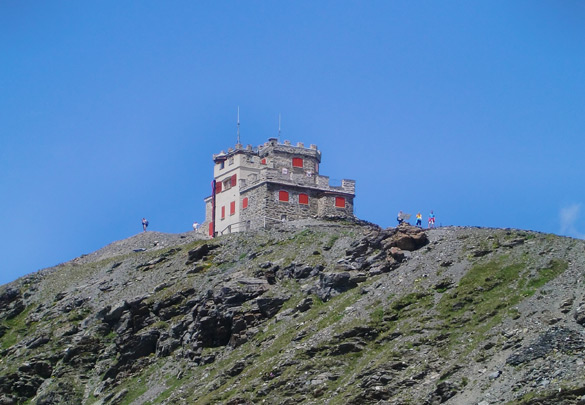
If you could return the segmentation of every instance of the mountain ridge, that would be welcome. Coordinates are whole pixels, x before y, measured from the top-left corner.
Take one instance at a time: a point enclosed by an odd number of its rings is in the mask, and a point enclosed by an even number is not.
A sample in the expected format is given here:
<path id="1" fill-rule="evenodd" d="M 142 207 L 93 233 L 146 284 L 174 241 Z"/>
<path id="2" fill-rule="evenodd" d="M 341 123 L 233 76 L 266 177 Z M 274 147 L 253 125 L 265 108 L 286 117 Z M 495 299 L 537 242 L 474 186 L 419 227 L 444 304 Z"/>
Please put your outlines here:
<path id="1" fill-rule="evenodd" d="M 406 225 L 384 229 L 369 223 L 307 220 L 249 233 L 233 234 L 210 240 L 194 232 L 178 235 L 147 232 L 108 245 L 97 251 L 25 277 L 0 287 L 0 403 L 64 404 L 219 403 L 396 404 L 585 403 L 584 355 L 585 351 L 585 274 L 584 241 L 523 230 L 451 227 L 424 230 Z"/>

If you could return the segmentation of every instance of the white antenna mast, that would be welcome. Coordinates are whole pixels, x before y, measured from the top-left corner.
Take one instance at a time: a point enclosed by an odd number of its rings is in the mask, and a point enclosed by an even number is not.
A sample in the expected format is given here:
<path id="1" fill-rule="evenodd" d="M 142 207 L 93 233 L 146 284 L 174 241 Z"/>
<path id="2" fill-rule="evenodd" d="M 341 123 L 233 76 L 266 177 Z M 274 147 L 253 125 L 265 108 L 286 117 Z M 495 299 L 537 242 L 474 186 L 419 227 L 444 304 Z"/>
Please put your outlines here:
<path id="1" fill-rule="evenodd" d="M 278 140 L 279 140 L 281 133 L 281 115 L 279 112 L 279 116 L 278 131 Z"/>
<path id="2" fill-rule="evenodd" d="M 240 124 L 239 111 L 239 107 L 238 105 L 237 112 L 237 143 L 239 146 L 240 142 Z"/>

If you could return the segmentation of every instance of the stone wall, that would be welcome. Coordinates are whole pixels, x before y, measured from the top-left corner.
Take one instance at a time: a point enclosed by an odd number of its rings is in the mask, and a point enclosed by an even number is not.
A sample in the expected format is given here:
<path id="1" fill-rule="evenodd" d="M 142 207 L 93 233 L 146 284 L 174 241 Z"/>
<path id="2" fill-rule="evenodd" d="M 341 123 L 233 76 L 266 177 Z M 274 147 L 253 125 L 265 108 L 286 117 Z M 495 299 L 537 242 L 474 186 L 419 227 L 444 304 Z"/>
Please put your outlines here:
<path id="1" fill-rule="evenodd" d="M 326 194 L 318 190 L 267 182 L 242 193 L 242 198 L 248 198 L 248 208 L 241 211 L 241 219 L 250 229 L 268 226 L 276 222 L 289 221 L 308 218 L 331 217 L 353 218 L 353 196 L 343 196 L 347 202 L 345 208 L 335 207 L 335 195 Z M 279 201 L 279 194 L 281 190 L 289 192 L 289 202 Z M 299 197 L 301 193 L 308 195 L 308 204 L 299 204 Z"/>
<path id="2" fill-rule="evenodd" d="M 331 217 L 350 218 L 354 218 L 353 209 L 353 197 L 345 195 L 338 195 L 328 194 L 321 197 L 319 204 L 318 217 Z M 337 196 L 345 198 L 345 208 L 335 207 L 335 199 Z"/>
<path id="3" fill-rule="evenodd" d="M 314 144 L 309 148 L 305 148 L 302 143 L 298 143 L 297 146 L 293 146 L 287 141 L 283 144 L 279 144 L 272 139 L 264 145 L 259 147 L 259 158 L 266 158 L 270 167 L 280 170 L 284 168 L 296 173 L 304 173 L 309 172 L 313 174 L 318 174 L 319 166 L 321 159 L 321 153 Z M 303 167 L 292 167 L 292 160 L 294 157 L 303 158 Z"/>

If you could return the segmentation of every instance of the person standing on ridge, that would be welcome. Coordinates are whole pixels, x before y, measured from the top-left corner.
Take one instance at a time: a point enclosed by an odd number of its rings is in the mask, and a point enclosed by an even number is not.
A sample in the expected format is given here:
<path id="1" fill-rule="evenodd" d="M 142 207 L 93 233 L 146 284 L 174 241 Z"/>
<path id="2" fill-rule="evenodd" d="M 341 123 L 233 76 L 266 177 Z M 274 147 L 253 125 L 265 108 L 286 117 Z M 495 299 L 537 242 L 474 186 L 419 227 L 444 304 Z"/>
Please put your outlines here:
<path id="1" fill-rule="evenodd" d="M 195 221 L 192 226 L 194 231 L 198 231 L 197 230 L 199 226 L 198 222 L 196 221 Z"/>
<path id="2" fill-rule="evenodd" d="M 433 210 L 432 209 L 429 215 L 428 224 L 428 228 L 434 228 L 435 226 L 435 215 Z"/>
<path id="3" fill-rule="evenodd" d="M 420 212 L 418 212 L 416 216 L 416 225 L 417 227 L 421 227 L 422 229 L 422 216 Z"/>
<path id="4" fill-rule="evenodd" d="M 398 215 L 397 213 L 397 219 L 398 225 L 402 224 L 403 220 L 404 220 L 402 211 L 399 211 Z"/>
<path id="5" fill-rule="evenodd" d="M 149 224 L 149 223 L 143 216 L 142 221 L 143 231 L 146 232 L 146 230 Z"/>

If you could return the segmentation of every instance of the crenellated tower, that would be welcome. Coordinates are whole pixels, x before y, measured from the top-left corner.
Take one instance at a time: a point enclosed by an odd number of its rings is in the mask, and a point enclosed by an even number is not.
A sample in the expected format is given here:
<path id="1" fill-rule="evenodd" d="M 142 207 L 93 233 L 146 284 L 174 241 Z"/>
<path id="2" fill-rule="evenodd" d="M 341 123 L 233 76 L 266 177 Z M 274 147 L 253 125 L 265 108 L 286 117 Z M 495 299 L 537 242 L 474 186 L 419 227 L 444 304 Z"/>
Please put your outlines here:
<path id="1" fill-rule="evenodd" d="M 212 194 L 205 199 L 206 207 L 206 220 L 204 224 L 207 228 L 210 236 L 269 226 L 278 222 L 308 218 L 324 218 L 328 217 L 353 218 L 353 204 L 355 196 L 355 181 L 343 179 L 340 186 L 330 186 L 329 177 L 318 174 L 322 155 L 315 144 L 306 148 L 303 143 L 291 144 L 288 140 L 280 144 L 276 138 L 270 138 L 267 142 L 255 148 L 249 145 L 244 149 L 241 144 L 213 156 L 214 166 L 214 179 L 212 183 Z"/>

